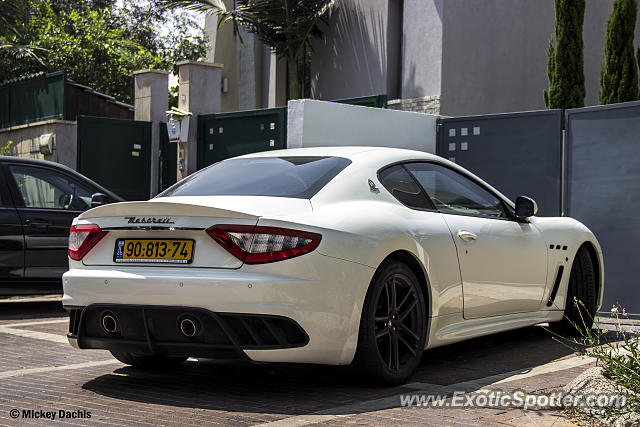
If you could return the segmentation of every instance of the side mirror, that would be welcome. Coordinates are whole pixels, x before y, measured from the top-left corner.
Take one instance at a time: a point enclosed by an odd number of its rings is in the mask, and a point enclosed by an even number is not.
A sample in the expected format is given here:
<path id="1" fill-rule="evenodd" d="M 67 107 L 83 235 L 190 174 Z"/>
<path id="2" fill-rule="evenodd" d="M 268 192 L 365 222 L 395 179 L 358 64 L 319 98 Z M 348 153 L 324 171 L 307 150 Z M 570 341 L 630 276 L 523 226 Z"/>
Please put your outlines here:
<path id="1" fill-rule="evenodd" d="M 102 193 L 93 193 L 91 197 L 91 202 L 90 207 L 93 208 L 99 206 L 104 205 L 109 203 L 109 199 L 108 196 Z"/>
<path id="2" fill-rule="evenodd" d="M 524 196 L 518 196 L 516 200 L 515 207 L 515 213 L 517 217 L 521 219 L 525 219 L 530 217 L 536 215 L 538 208 L 536 202 L 532 199 L 528 197 Z"/>

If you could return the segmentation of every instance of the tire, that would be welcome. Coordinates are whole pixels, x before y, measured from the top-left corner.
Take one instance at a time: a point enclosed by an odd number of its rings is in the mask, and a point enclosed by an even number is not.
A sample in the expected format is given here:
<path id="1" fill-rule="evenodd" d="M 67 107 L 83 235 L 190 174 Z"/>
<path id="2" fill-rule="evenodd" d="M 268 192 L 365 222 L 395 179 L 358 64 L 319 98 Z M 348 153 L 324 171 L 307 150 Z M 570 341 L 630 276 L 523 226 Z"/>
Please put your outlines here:
<path id="1" fill-rule="evenodd" d="M 411 269 L 401 262 L 392 261 L 383 264 L 375 274 L 367 292 L 361 317 L 357 348 L 354 363 L 356 369 L 368 379 L 378 384 L 393 386 L 406 382 L 420 364 L 425 345 L 427 328 L 427 312 L 422 290 L 419 281 Z M 392 290 L 395 289 L 395 304 Z"/>
<path id="2" fill-rule="evenodd" d="M 589 331 L 593 325 L 593 321 L 597 308 L 597 280 L 592 258 L 583 246 L 578 250 L 571 269 L 563 319 L 557 322 L 550 322 L 549 329 L 555 334 L 565 337 L 581 335 Z"/>
<path id="3" fill-rule="evenodd" d="M 118 360 L 123 363 L 139 369 L 150 370 L 163 370 L 176 367 L 182 364 L 188 357 L 174 356 L 164 356 L 144 355 L 140 355 L 128 352 L 110 350 L 111 354 Z"/>

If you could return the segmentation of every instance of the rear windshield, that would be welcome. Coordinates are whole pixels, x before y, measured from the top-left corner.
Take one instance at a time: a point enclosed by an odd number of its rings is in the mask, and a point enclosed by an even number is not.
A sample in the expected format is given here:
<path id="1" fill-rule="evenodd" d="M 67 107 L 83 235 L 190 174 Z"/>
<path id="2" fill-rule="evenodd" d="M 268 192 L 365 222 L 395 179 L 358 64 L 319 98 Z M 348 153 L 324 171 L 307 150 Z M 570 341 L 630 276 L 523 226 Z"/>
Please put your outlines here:
<path id="1" fill-rule="evenodd" d="M 299 198 L 311 198 L 331 180 L 352 162 L 348 159 L 337 157 L 263 157 L 231 159 L 222 161 L 195 173 L 158 195 L 158 197 L 183 196 L 206 196 L 229 195 L 264 196 Z"/>

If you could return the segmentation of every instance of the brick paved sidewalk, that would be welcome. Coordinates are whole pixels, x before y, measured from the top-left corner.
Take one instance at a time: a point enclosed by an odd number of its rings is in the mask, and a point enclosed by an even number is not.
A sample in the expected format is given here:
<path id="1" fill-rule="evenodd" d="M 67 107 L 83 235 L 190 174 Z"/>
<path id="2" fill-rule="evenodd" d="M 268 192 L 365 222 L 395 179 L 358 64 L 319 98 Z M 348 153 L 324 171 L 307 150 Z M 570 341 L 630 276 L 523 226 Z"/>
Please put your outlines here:
<path id="1" fill-rule="evenodd" d="M 536 327 L 500 334 L 428 351 L 411 383 L 396 388 L 378 388 L 366 385 L 346 368 L 287 364 L 253 365 L 242 363 L 221 363 L 213 361 L 190 361 L 170 372 L 141 372 L 120 364 L 105 351 L 79 351 L 63 342 L 67 327 L 65 314 L 59 308 L 59 303 L 33 305 L 23 304 L 3 305 L 0 319 L 0 425 L 53 425 L 65 423 L 80 425 L 171 425 L 184 424 L 207 425 L 301 425 L 322 424 L 473 426 L 479 425 L 564 426 L 572 424 L 556 411 L 526 411 L 519 409 L 400 407 L 400 395 L 412 393 L 450 393 L 456 390 L 469 392 L 478 389 L 523 390 L 527 392 L 549 391 L 562 386 L 590 366 L 586 361 L 573 355 L 569 349 L 552 340 L 542 328 Z M 91 413 L 91 418 L 63 420 L 29 419 L 9 417 L 11 409 L 43 411 L 67 411 L 77 415 Z"/>

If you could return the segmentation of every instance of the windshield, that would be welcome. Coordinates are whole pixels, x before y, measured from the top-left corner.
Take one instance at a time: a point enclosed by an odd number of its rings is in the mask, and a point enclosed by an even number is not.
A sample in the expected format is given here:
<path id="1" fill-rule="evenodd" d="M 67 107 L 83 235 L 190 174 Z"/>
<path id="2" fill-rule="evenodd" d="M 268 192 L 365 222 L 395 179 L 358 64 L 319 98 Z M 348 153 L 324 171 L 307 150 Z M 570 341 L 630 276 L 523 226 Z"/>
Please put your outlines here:
<path id="1" fill-rule="evenodd" d="M 352 162 L 348 159 L 337 157 L 322 157 L 298 156 L 296 157 L 263 157 L 230 159 L 219 162 L 193 174 L 161 193 L 156 197 L 187 196 L 206 196 L 229 195 L 264 196 L 299 198 L 308 199 L 312 197 L 340 172 Z"/>

